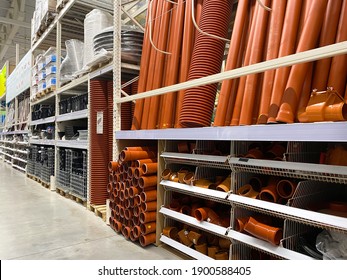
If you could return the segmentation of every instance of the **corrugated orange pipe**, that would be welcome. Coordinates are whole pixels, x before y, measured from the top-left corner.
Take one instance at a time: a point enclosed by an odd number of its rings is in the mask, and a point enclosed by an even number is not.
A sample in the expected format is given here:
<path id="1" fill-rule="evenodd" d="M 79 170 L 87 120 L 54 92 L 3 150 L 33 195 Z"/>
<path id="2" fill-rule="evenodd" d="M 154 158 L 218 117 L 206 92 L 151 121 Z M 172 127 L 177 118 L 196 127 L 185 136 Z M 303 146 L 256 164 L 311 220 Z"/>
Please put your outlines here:
<path id="1" fill-rule="evenodd" d="M 166 77 L 164 85 L 167 86 L 177 83 L 178 79 L 178 74 L 182 43 L 184 16 L 185 6 L 183 0 L 178 0 L 178 4 L 175 7 L 174 12 L 171 23 L 171 30 L 170 32 L 172 37 L 170 40 L 170 46 L 169 51 L 171 54 L 168 58 L 166 70 Z M 161 109 L 160 128 L 172 128 L 174 125 L 174 118 L 176 102 L 176 92 L 174 93 L 168 93 L 163 96 L 163 106 Z"/>
<path id="2" fill-rule="evenodd" d="M 246 0 L 240 0 L 238 3 L 237 10 L 232 33 L 228 55 L 227 62 L 225 67 L 225 71 L 237 68 L 240 52 L 241 54 L 243 50 L 240 47 L 243 34 L 244 27 L 248 17 L 248 9 L 250 1 Z M 231 94 L 232 85 L 237 81 L 233 80 L 224 80 L 222 84 L 221 89 L 219 95 L 215 118 L 214 121 L 214 126 L 222 126 L 229 125 L 230 121 L 226 125 L 225 121 L 230 98 L 234 98 Z"/>
<path id="3" fill-rule="evenodd" d="M 280 108 L 277 116 L 276 121 L 288 123 L 294 122 L 298 104 L 300 97 L 306 74 L 309 68 L 309 63 L 305 63 L 303 64 L 297 64 L 292 66 Z M 299 43 L 297 48 L 297 52 L 300 52 L 314 48 L 317 42 L 321 29 L 324 17 L 320 16 L 325 14 L 326 9 L 328 0 L 317 0 L 311 4 L 311 6 L 308 18 L 305 23 Z"/>
<path id="4" fill-rule="evenodd" d="M 345 90 L 347 67 L 347 55 L 339 55 L 341 56 L 336 56 L 332 58 L 331 67 L 329 75 L 328 83 L 327 87 L 332 87 L 341 95 L 343 95 Z M 347 41 L 347 1 L 345 0 L 343 2 L 340 18 L 338 30 L 336 38 L 336 43 L 338 42 Z"/>
<path id="5" fill-rule="evenodd" d="M 230 125 L 234 126 L 239 124 L 239 119 L 242 105 L 244 90 L 247 76 L 242 76 L 240 79 L 236 95 L 236 98 L 234 108 Z M 259 6 L 256 2 L 254 9 L 249 33 L 248 40 L 246 48 L 244 61 L 243 66 L 245 66 L 249 65 L 252 48 L 254 34 L 255 30 L 256 19 L 258 12 Z"/>
<path id="6" fill-rule="evenodd" d="M 254 110 L 255 97 L 259 79 L 259 74 L 253 74 L 247 76 L 245 86 L 243 98 L 239 124 L 242 125 L 251 125 L 252 123 L 253 110 Z M 266 31 L 269 13 L 270 12 L 263 8 L 259 8 L 256 23 L 254 37 L 252 44 L 252 50 L 250 58 L 250 64 L 254 64 L 260 62 L 262 59 L 264 44 L 266 36 Z M 262 1 L 266 7 L 270 4 L 270 0 Z"/>
<path id="7" fill-rule="evenodd" d="M 164 1 L 159 1 L 157 5 L 157 10 L 155 16 L 152 13 L 151 21 L 152 19 L 152 25 L 154 25 L 152 35 L 152 41 L 155 46 L 159 45 L 158 44 L 159 39 L 160 35 L 160 28 L 162 16 L 163 6 Z M 151 45 L 151 49 L 149 61 L 148 71 L 146 79 L 147 79 L 146 86 L 146 91 L 153 89 L 153 84 L 155 67 L 156 63 L 157 51 Z M 145 98 L 144 103 L 141 121 L 141 129 L 147 129 L 148 119 L 149 118 L 150 104 L 151 98 Z"/>
<path id="8" fill-rule="evenodd" d="M 339 21 L 342 3 L 342 0 L 337 0 L 333 1 L 329 1 L 327 6 L 327 10 L 325 15 L 321 33 L 320 38 L 319 47 L 321 47 L 335 43 L 335 40 Z M 321 91 L 326 90 L 328 81 L 331 62 L 332 58 L 328 58 L 324 59 L 316 61 L 312 85 L 314 89 Z"/>
<path id="9" fill-rule="evenodd" d="M 265 60 L 270 60 L 278 57 L 278 53 L 279 51 L 282 31 L 285 13 L 286 6 L 287 0 L 273 0 L 271 5 L 272 10 L 270 14 L 270 20 L 269 24 L 268 37 L 267 51 Z M 267 123 L 268 114 L 271 97 L 275 74 L 275 70 L 265 71 L 261 93 L 261 97 L 257 122 L 259 124 L 263 124 Z"/>
<path id="10" fill-rule="evenodd" d="M 146 19 L 146 25 L 143 43 L 142 50 L 141 60 L 140 65 L 140 75 L 138 83 L 138 89 L 136 93 L 140 92 L 144 92 L 146 89 L 147 75 L 148 71 L 149 59 L 151 47 L 149 39 L 149 22 L 148 24 L 149 18 L 147 14 Z M 135 130 L 140 129 L 144 102 L 143 98 L 136 101 L 133 118 L 131 130 Z M 155 15 L 157 3 L 157 1 L 153 1 L 152 6 L 152 15 Z"/>
<path id="11" fill-rule="evenodd" d="M 170 24 L 171 12 L 172 3 L 167 1 L 162 1 L 164 2 L 162 10 L 162 16 L 159 31 L 158 29 L 159 34 L 158 44 L 155 46 L 160 50 L 166 51 L 167 47 L 168 36 L 169 24 Z M 156 51 L 156 60 L 154 72 L 152 73 L 153 79 L 152 89 L 156 89 L 162 87 L 163 78 L 166 55 L 169 55 L 158 51 Z M 157 128 L 158 115 L 161 96 L 155 96 L 150 98 L 150 108 L 148 112 L 147 111 L 148 117 L 147 129 L 153 129 Z"/>
<path id="12" fill-rule="evenodd" d="M 282 57 L 294 53 L 295 49 L 296 37 L 298 29 L 299 22 L 302 3 L 302 0 L 291 0 L 287 2 L 286 11 L 282 33 L 279 52 L 278 57 Z M 272 123 L 276 122 L 276 118 L 282 97 L 290 71 L 290 67 L 283 67 L 276 70 L 272 92 L 269 110 L 269 114 L 267 122 Z"/>
<path id="13" fill-rule="evenodd" d="M 180 63 L 179 78 L 179 83 L 187 81 L 188 77 L 189 69 L 193 50 L 194 42 L 194 36 L 191 35 L 194 34 L 195 27 L 194 27 L 191 15 L 192 13 L 192 0 L 186 0 L 185 7 L 184 23 L 184 27 L 182 45 L 182 51 Z M 177 94 L 176 99 L 175 118 L 175 122 L 174 127 L 180 127 L 179 122 L 179 117 L 182 107 L 184 95 L 184 90 L 180 90 Z M 197 15 L 196 18 L 201 17 L 201 15 Z M 200 21 L 196 21 L 198 25 Z"/>

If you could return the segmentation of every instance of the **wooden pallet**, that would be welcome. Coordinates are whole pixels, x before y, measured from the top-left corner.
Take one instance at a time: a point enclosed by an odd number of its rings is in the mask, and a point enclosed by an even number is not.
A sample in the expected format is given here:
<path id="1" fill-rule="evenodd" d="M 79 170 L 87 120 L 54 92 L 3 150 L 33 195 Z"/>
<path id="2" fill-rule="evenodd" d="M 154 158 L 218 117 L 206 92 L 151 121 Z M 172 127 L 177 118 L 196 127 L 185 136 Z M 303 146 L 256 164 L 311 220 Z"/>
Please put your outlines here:
<path id="1" fill-rule="evenodd" d="M 57 188 L 56 187 L 56 192 L 62 196 L 68 198 L 69 198 L 70 194 L 69 196 L 69 193 L 64 190 Z"/>
<path id="2" fill-rule="evenodd" d="M 85 208 L 87 205 L 87 201 L 86 201 L 75 195 L 71 194 L 70 195 L 70 199 L 71 199 L 76 202 L 84 206 Z"/>
<path id="3" fill-rule="evenodd" d="M 50 184 L 41 180 L 41 185 L 46 188 L 49 189 L 50 189 Z"/>
<path id="4" fill-rule="evenodd" d="M 103 221 L 106 222 L 106 205 L 95 205 L 89 204 L 88 207 L 89 210 L 95 213 L 95 215 L 101 218 L 102 218 Z"/>

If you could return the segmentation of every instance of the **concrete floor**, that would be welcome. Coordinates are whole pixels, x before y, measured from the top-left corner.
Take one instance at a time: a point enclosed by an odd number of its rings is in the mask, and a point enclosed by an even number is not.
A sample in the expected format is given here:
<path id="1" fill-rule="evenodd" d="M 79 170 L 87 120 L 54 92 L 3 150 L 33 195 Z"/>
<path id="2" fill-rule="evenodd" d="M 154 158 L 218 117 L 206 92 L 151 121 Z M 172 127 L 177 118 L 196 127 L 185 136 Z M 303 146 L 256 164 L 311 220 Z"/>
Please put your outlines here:
<path id="1" fill-rule="evenodd" d="M 115 259 L 128 260 L 134 259 L 159 260 L 180 260 L 182 256 L 162 247 L 151 245 L 144 248 L 138 244 L 127 240 L 121 235 L 112 230 L 103 220 L 81 205 L 56 193 L 45 188 L 38 183 L 26 177 L 24 173 L 14 169 L 0 160 L 0 259 L 59 260 L 63 259 L 86 260 L 111 260 Z"/>

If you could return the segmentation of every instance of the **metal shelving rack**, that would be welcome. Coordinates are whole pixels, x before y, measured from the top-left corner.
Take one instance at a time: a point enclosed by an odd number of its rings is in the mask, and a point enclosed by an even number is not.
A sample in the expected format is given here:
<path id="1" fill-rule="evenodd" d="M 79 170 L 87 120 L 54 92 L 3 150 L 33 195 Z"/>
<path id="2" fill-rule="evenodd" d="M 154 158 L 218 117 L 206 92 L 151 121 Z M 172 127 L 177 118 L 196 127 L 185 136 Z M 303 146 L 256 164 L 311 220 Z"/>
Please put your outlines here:
<path id="1" fill-rule="evenodd" d="M 232 147 L 236 141 L 265 141 L 336 142 L 345 143 L 347 139 L 347 122 L 296 123 L 292 124 L 260 125 L 229 127 L 213 127 L 178 129 L 120 131 L 120 103 L 161 95 L 207 84 L 217 83 L 227 79 L 232 79 L 273 69 L 335 56 L 347 53 L 347 41 L 251 65 L 186 82 L 153 90 L 135 95 L 123 97 L 121 96 L 120 43 L 121 1 L 114 1 L 115 50 L 114 57 L 114 126 L 114 148 L 113 158 L 117 159 L 121 149 L 127 141 L 157 140 L 160 159 L 158 174 L 163 170 L 166 161 L 176 161 L 185 164 L 206 164 L 204 160 L 194 155 L 168 153 L 165 149 L 165 142 L 175 140 L 198 140 L 207 141 L 216 139 L 229 141 Z M 269 213 L 289 221 L 298 222 L 322 228 L 329 228 L 347 233 L 347 222 L 345 218 L 337 217 L 306 210 L 242 197 L 232 193 L 223 195 L 211 190 L 205 190 L 190 186 L 163 180 L 158 185 L 158 201 L 163 201 L 166 190 L 175 191 L 203 198 L 208 198 L 229 203 L 234 207 L 241 207 L 263 213 Z M 346 184 L 347 168 L 314 164 L 255 160 L 244 161 L 239 158 L 229 156 L 226 163 L 221 157 L 219 164 L 226 164 L 232 172 L 255 172 L 259 174 L 268 174 L 272 172 L 277 175 L 284 175 L 288 177 Z M 235 231 L 231 227 L 227 229 L 206 223 L 199 223 L 193 218 L 171 210 L 162 206 L 159 211 L 162 215 L 157 216 L 161 219 L 157 224 L 157 231 L 161 232 L 164 217 L 168 217 L 181 222 L 195 226 L 221 236 L 226 236 L 236 243 L 260 250 L 283 259 L 311 259 L 311 257 L 280 246 L 274 246 L 266 242 L 245 234 Z M 181 244 L 157 234 L 157 243 L 163 242 L 199 260 L 201 256 L 193 255 Z M 210 162 L 216 164 L 215 159 Z"/>

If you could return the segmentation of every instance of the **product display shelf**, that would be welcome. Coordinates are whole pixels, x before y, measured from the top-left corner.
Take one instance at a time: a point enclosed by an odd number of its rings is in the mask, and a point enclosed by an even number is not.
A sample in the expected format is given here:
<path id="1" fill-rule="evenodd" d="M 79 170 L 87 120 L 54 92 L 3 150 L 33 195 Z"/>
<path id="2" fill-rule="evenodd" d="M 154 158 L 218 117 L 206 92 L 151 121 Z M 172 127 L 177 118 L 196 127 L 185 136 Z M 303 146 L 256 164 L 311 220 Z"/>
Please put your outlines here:
<path id="1" fill-rule="evenodd" d="M 215 260 L 201 253 L 182 244 L 164 235 L 161 235 L 160 240 L 161 242 L 166 244 L 172 247 L 177 249 L 181 252 L 182 252 L 191 257 L 197 260 L 210 260 L 210 261 Z"/>
<path id="2" fill-rule="evenodd" d="M 159 185 L 163 186 L 166 190 L 169 190 L 181 193 L 192 196 L 199 197 L 203 199 L 206 199 L 225 204 L 230 204 L 230 200 L 228 199 L 230 194 L 225 192 L 208 189 L 203 188 L 185 184 L 178 183 L 167 180 L 162 180 Z"/>
<path id="3" fill-rule="evenodd" d="M 55 116 L 51 116 L 51 117 L 44 118 L 36 120 L 30 122 L 30 125 L 33 126 L 42 124 L 53 123 L 55 122 L 55 118 L 57 118 Z"/>
<path id="4" fill-rule="evenodd" d="M 89 117 L 88 116 L 88 109 L 83 109 L 85 110 L 76 111 L 69 113 L 63 114 L 56 116 L 56 121 L 59 122 L 73 120 L 81 119 Z"/>
<path id="5" fill-rule="evenodd" d="M 136 139 L 169 140 L 196 140 L 198 135 L 199 140 L 212 140 L 255 141 L 303 141 L 326 142 L 345 142 L 347 138 L 347 122 L 321 122 L 317 123 L 305 123 L 283 124 L 262 125 L 242 126 L 220 127 L 187 128 L 169 129 L 139 130 L 115 131 L 115 137 L 118 139 Z"/>
<path id="6" fill-rule="evenodd" d="M 76 149 L 87 149 L 88 147 L 88 141 L 86 140 L 56 140 L 55 142 L 57 147 L 73 148 Z"/>
<path id="7" fill-rule="evenodd" d="M 55 140 L 51 139 L 30 139 L 29 142 L 31 145 L 34 145 L 55 146 Z"/>
<path id="8" fill-rule="evenodd" d="M 14 131 L 0 132 L 0 135 L 13 135 L 24 134 L 28 134 L 29 132 L 29 130 L 16 130 Z"/>
<path id="9" fill-rule="evenodd" d="M 160 156 L 168 163 L 172 162 L 176 163 L 192 165 L 199 166 L 204 166 L 222 169 L 230 169 L 229 165 L 228 164 L 228 157 L 226 156 L 205 155 L 201 154 L 191 154 L 179 153 L 167 152 L 163 152 Z"/>
<path id="10" fill-rule="evenodd" d="M 255 159 L 243 158 L 238 158 L 230 157 L 229 162 L 232 170 L 243 172 L 250 172 L 260 174 L 279 176 L 303 179 L 308 180 L 313 180 L 326 182 L 339 183 L 347 184 L 347 168 L 344 166 L 339 166 L 322 164 L 318 164 L 295 162 L 279 161 Z"/>
<path id="11" fill-rule="evenodd" d="M 65 35 L 68 39 L 74 38 L 77 35 L 81 36 L 77 32 L 72 32 L 78 28 L 78 24 L 76 24 L 78 21 L 83 23 L 84 16 L 89 12 L 95 8 L 97 8 L 108 11 L 112 10 L 112 4 L 110 1 L 82 0 L 71 0 L 66 3 L 59 13 L 50 24 L 36 42 L 32 42 L 32 50 L 39 48 L 43 49 L 47 49 L 53 45 L 56 39 L 57 33 L 57 26 L 59 21 L 69 27 L 70 32 Z M 82 23 L 82 27 L 78 31 L 82 30 L 82 37 L 83 39 L 83 25 Z M 72 26 L 71 23 L 75 23 Z M 74 34 L 75 36 L 69 36 Z"/>

